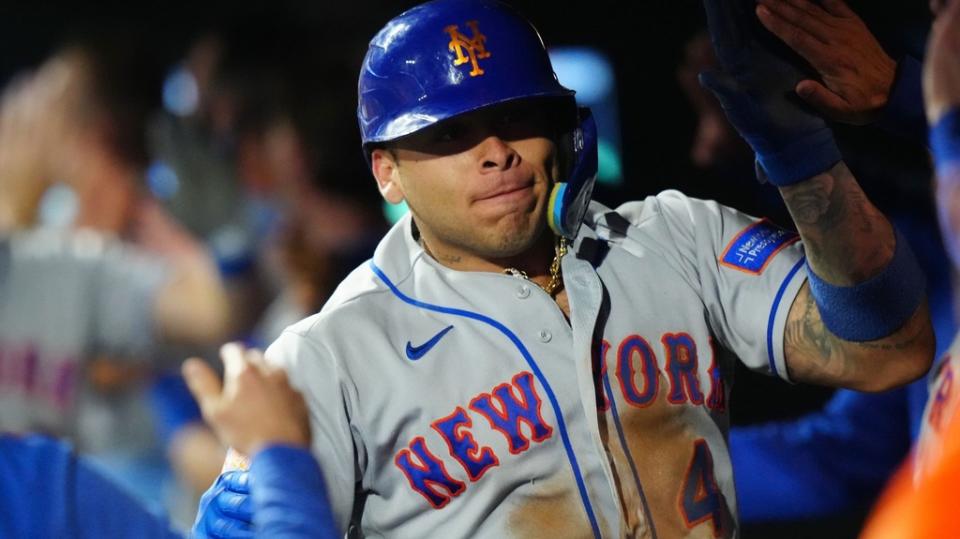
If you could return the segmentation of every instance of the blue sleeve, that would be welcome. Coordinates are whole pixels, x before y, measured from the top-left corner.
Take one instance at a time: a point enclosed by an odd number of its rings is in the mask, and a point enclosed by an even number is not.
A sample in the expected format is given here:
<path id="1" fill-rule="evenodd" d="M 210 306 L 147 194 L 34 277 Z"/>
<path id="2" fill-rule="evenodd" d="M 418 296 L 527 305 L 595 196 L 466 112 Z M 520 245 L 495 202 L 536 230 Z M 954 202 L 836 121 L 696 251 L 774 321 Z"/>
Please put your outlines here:
<path id="1" fill-rule="evenodd" d="M 898 62 L 895 78 L 888 97 L 888 101 L 876 123 L 879 127 L 892 134 L 904 137 L 921 145 L 926 145 L 928 128 L 923 103 L 922 80 L 922 62 L 908 55 L 904 55 Z"/>
<path id="2" fill-rule="evenodd" d="M 150 512 L 138 504 L 133 497 L 95 471 L 82 459 L 75 456 L 68 444 L 41 436 L 17 437 L 0 435 L 0 537 L 61 537 L 65 538 L 130 537 L 153 539 L 181 537 L 172 531 L 166 518 Z"/>
<path id="3" fill-rule="evenodd" d="M 198 405 L 190 393 L 185 381 L 179 373 L 173 374 L 168 373 L 158 375 L 153 382 L 149 391 L 149 403 L 155 419 L 155 426 L 158 436 L 165 447 L 169 445 L 174 435 L 182 428 L 187 425 L 198 422 L 202 422 L 202 415 Z"/>
<path id="4" fill-rule="evenodd" d="M 911 443 L 908 386 L 884 393 L 871 394 L 839 389 L 824 410 L 790 422 L 781 422 L 731 429 L 730 446 L 741 518 L 745 522 L 792 520 L 832 515 L 851 507 L 869 503 L 882 487 L 891 473 L 907 454 Z"/>
<path id="5" fill-rule="evenodd" d="M 318 464 L 308 450 L 304 449 L 277 445 L 266 448 L 255 455 L 251 462 L 250 471 L 254 521 L 258 536 L 283 539 L 304 538 L 340 538 L 327 496 L 323 476 Z"/>
<path id="6" fill-rule="evenodd" d="M 52 439 L 36 436 L 21 438 L 10 435 L 0 435 L 0 526 L 0 537 L 70 537 L 71 523 L 69 519 L 73 511 L 69 511 L 66 504 L 69 478 L 73 467 L 73 457 L 67 445 Z"/>

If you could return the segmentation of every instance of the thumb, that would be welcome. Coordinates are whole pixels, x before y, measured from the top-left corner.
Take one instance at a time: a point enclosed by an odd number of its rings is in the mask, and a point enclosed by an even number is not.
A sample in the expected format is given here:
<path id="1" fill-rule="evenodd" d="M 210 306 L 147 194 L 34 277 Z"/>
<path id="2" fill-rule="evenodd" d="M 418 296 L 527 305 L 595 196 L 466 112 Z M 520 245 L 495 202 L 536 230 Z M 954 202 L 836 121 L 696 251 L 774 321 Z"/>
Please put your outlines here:
<path id="1" fill-rule="evenodd" d="M 826 117 L 838 121 L 843 121 L 849 114 L 849 104 L 839 95 L 826 87 L 818 81 L 806 79 L 801 81 L 796 85 L 795 90 L 799 97 L 816 110 Z"/>
<path id="2" fill-rule="evenodd" d="M 205 417 L 215 406 L 221 394 L 221 383 L 217 374 L 202 360 L 198 358 L 189 358 L 183 364 L 181 370 L 190 391 L 198 403 Z"/>

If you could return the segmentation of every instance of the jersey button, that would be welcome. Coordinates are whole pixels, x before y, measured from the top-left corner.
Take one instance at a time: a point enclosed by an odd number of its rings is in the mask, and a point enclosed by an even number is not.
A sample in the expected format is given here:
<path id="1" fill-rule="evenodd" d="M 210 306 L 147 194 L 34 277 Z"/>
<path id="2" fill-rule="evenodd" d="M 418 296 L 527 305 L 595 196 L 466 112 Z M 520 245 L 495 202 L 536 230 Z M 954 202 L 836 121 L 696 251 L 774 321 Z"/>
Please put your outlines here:
<path id="1" fill-rule="evenodd" d="M 517 290 L 516 294 L 517 298 L 522 299 L 526 299 L 530 294 L 530 287 L 526 285 L 521 285 Z"/>
<path id="2" fill-rule="evenodd" d="M 551 332 L 545 329 L 541 329 L 539 333 L 539 337 L 542 342 L 546 343 L 551 341 L 552 337 L 552 336 Z"/>

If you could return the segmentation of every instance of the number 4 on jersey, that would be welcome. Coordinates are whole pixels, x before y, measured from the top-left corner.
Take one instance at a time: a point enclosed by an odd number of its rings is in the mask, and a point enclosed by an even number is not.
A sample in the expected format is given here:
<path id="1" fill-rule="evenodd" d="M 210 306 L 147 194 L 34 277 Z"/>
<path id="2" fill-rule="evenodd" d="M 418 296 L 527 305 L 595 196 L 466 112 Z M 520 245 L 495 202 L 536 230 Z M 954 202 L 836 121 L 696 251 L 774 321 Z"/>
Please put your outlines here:
<path id="1" fill-rule="evenodd" d="M 725 502 L 715 479 L 713 459 L 705 439 L 696 439 L 694 443 L 694 451 L 680 495 L 679 507 L 688 528 L 692 528 L 706 521 L 710 521 L 713 528 L 713 537 L 721 537 L 724 533 L 724 522 Z"/>

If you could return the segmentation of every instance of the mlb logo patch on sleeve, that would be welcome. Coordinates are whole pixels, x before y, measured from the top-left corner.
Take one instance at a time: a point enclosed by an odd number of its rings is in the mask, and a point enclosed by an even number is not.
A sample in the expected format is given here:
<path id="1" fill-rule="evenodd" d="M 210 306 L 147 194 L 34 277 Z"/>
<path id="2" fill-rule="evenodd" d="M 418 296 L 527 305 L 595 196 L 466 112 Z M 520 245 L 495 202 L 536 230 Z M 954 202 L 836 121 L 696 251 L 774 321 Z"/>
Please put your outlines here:
<path id="1" fill-rule="evenodd" d="M 724 250 L 720 258 L 720 264 L 740 271 L 757 275 L 761 274 L 767 265 L 779 251 L 800 239 L 797 233 L 780 228 L 766 219 L 762 219 L 747 227 L 734 237 Z"/>

